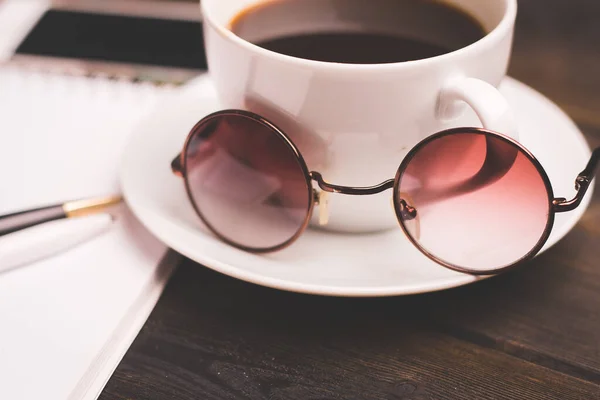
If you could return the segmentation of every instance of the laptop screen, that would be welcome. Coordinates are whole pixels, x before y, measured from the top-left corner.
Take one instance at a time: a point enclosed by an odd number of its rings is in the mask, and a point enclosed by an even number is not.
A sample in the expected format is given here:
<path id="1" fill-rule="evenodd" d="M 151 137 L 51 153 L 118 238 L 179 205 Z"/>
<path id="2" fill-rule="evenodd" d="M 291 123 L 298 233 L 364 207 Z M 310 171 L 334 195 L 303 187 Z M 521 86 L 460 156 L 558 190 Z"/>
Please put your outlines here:
<path id="1" fill-rule="evenodd" d="M 52 9 L 45 12 L 37 23 L 16 49 L 17 54 L 97 61 L 107 61 L 119 63 L 181 68 L 201 70 L 206 69 L 206 62 L 203 46 L 202 25 L 200 21 L 152 18 L 148 17 Z"/>

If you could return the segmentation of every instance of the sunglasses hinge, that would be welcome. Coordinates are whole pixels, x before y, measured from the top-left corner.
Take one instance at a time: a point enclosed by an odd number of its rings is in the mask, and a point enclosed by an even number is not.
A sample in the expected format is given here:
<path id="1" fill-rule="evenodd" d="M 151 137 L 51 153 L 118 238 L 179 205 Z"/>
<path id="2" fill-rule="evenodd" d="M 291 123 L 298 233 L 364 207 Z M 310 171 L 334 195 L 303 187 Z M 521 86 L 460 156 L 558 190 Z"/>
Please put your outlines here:
<path id="1" fill-rule="evenodd" d="M 575 209 L 580 205 L 584 198 L 586 193 L 592 181 L 586 176 L 581 175 L 577 177 L 575 184 L 575 189 L 577 192 L 575 196 L 571 201 L 565 198 L 558 198 L 554 199 L 553 204 L 554 211 L 558 213 L 573 211 Z"/>
<path id="2" fill-rule="evenodd" d="M 179 155 L 171 162 L 171 169 L 172 171 L 176 176 L 183 177 L 182 157 L 183 156 Z"/>
<path id="3" fill-rule="evenodd" d="M 595 148 L 585 169 L 577 176 L 575 183 L 575 189 L 577 192 L 575 196 L 572 200 L 568 200 L 565 198 L 556 198 L 553 202 L 553 210 L 558 213 L 573 211 L 575 209 L 581 204 L 594 178 L 594 175 L 600 161 L 600 148 Z"/>

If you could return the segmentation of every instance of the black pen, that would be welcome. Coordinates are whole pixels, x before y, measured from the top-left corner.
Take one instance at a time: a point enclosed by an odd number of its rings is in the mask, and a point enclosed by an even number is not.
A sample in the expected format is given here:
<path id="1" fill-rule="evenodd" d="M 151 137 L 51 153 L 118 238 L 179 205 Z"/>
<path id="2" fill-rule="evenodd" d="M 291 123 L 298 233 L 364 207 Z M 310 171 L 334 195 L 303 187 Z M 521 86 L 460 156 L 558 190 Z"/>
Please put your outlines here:
<path id="1" fill-rule="evenodd" d="M 6 215 L 0 217 L 0 272 L 19 267 L 64 251 L 92 238 L 106 231 L 113 224 L 113 216 L 106 211 L 123 200 L 119 197 L 105 197 L 72 201 L 62 204 L 29 210 Z M 62 223 L 48 224 L 53 221 L 57 221 L 70 218 L 74 221 Z"/>

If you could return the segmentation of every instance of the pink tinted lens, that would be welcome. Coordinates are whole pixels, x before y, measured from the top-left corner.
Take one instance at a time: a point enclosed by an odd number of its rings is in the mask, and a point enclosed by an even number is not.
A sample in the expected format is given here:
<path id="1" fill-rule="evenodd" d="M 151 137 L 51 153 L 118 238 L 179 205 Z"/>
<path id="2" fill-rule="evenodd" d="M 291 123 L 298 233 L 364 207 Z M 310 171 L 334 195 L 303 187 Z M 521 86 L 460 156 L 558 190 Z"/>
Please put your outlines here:
<path id="1" fill-rule="evenodd" d="M 411 237 L 421 249 L 450 266 L 477 272 L 489 272 L 513 265 L 529 254 L 533 249 L 539 250 L 549 220 L 550 206 L 549 192 L 544 179 L 531 158 L 515 144 L 498 136 L 481 132 L 459 132 L 440 136 L 421 145 L 413 154 L 400 176 L 397 197 L 416 209 L 416 215 L 407 211 L 400 212 L 399 218 Z"/>
<path id="2" fill-rule="evenodd" d="M 236 245 L 253 250 L 267 250 L 284 244 L 291 240 L 303 227 L 309 213 L 311 191 L 306 170 L 291 146 L 275 129 L 253 117 L 245 114 L 229 113 L 215 115 L 200 123 L 195 129 L 186 148 L 185 169 L 189 194 L 198 212 L 213 231 Z"/>

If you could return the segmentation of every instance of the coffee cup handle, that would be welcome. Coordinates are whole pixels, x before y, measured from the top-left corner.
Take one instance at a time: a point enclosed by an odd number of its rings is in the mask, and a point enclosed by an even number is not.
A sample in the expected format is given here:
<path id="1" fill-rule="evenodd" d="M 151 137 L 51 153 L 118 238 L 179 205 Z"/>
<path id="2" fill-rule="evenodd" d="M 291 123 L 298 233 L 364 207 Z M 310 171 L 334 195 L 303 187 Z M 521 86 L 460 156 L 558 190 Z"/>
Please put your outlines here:
<path id="1" fill-rule="evenodd" d="M 462 78 L 464 79 L 454 80 L 443 88 L 440 94 L 438 114 L 441 119 L 450 120 L 454 118 L 459 114 L 464 102 L 474 110 L 481 122 L 484 129 L 492 130 L 510 137 L 518 141 L 519 137 L 516 120 L 512 111 L 505 97 L 492 85 L 484 81 L 473 78 Z"/>

